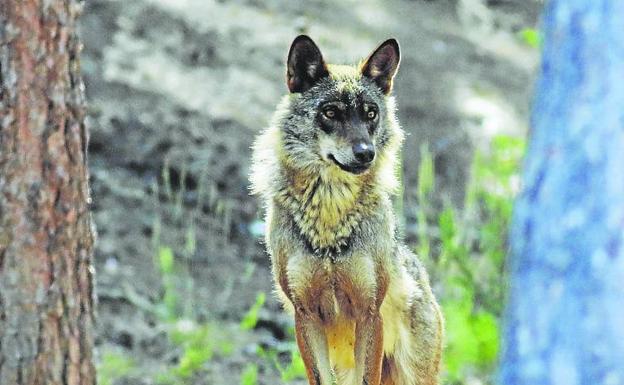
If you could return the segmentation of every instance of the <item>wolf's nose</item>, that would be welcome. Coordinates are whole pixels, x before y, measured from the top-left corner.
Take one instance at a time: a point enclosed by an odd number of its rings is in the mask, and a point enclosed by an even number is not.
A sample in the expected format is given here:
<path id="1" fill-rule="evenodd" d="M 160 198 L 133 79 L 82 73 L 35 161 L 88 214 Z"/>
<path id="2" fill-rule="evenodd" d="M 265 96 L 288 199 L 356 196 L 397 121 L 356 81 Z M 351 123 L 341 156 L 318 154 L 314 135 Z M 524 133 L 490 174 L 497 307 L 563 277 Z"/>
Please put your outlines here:
<path id="1" fill-rule="evenodd" d="M 372 144 L 364 142 L 358 142 L 353 145 L 352 148 L 355 157 L 359 162 L 363 163 L 367 163 L 371 162 L 374 158 L 375 154 L 374 148 Z"/>

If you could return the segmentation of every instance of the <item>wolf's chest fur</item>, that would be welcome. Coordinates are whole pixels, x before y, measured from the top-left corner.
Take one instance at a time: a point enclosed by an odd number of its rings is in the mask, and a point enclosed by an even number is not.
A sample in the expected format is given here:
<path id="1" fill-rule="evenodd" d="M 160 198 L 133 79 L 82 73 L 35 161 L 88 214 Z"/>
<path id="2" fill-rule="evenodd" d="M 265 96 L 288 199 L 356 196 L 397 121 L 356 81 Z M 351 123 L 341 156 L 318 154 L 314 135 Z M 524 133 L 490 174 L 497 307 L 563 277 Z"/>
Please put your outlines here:
<path id="1" fill-rule="evenodd" d="M 374 300 L 380 296 L 378 291 L 383 284 L 378 281 L 378 273 L 374 260 L 360 253 L 356 258 L 346 258 L 334 261 L 329 258 L 310 258 L 305 256 L 297 255 L 290 257 L 287 264 L 289 292 L 293 301 L 293 305 L 308 316 L 314 318 L 322 325 L 327 341 L 329 360 L 336 367 L 346 369 L 354 367 L 355 322 L 373 306 Z"/>
<path id="2" fill-rule="evenodd" d="M 348 249 L 350 240 L 363 218 L 371 215 L 378 205 L 379 196 L 375 192 L 371 185 L 372 173 L 359 179 L 337 174 L 343 171 L 333 172 L 314 175 L 297 172 L 286 172 L 288 183 L 279 192 L 277 196 L 278 203 L 284 207 L 292 218 L 302 236 L 314 253 L 322 255 L 334 255 Z"/>

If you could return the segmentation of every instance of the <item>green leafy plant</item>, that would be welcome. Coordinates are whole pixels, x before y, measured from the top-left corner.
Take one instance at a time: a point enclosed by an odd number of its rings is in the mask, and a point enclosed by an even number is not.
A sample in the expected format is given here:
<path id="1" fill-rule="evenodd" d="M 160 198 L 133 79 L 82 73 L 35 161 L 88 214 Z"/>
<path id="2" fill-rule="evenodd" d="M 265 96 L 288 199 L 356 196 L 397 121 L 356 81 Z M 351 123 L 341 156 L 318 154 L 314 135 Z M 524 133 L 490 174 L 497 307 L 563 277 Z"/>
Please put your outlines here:
<path id="1" fill-rule="evenodd" d="M 470 365 L 488 370 L 497 357 L 499 333 L 498 322 L 495 315 L 483 310 L 475 312 L 469 300 L 446 300 L 443 304 L 446 321 L 447 338 L 449 343 L 446 353 L 446 368 L 449 373 L 451 380 L 459 380 L 463 368 Z"/>
<path id="2" fill-rule="evenodd" d="M 432 258 L 433 275 L 441 278 L 444 290 L 440 300 L 446 320 L 446 338 L 445 365 L 449 382 L 460 383 L 467 373 L 476 371 L 484 377 L 493 370 L 498 351 L 499 325 L 507 283 L 505 260 L 507 249 L 507 233 L 512 214 L 513 199 L 518 187 L 518 174 L 524 149 L 524 140 L 507 136 L 493 137 L 488 152 L 476 152 L 472 166 L 471 178 L 467 188 L 463 210 L 458 211 L 448 202 L 437 216 L 437 232 L 428 229 L 431 210 L 427 209 L 431 195 L 428 188 L 433 187 L 431 157 L 426 148 L 421 151 L 421 162 L 418 191 L 419 205 L 422 212 L 418 217 L 419 237 L 417 251 L 439 250 L 436 258 Z"/>
<path id="3" fill-rule="evenodd" d="M 257 294 L 255 302 L 247 312 L 242 319 L 240 325 L 242 330 L 249 330 L 253 329 L 256 325 L 258 321 L 258 314 L 260 310 L 266 301 L 266 297 L 265 293 L 261 292 Z"/>

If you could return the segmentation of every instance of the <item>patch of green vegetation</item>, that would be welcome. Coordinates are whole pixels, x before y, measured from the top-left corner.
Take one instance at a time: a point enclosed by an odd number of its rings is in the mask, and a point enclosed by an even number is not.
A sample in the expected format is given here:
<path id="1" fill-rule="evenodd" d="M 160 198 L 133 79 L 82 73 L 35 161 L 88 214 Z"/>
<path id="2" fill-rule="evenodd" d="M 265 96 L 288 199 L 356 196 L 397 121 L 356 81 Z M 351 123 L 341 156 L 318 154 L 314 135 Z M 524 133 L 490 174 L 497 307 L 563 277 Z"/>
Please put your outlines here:
<path id="1" fill-rule="evenodd" d="M 256 325 L 258 321 L 258 314 L 261 308 L 264 304 L 266 300 L 266 294 L 261 292 L 257 294 L 255 302 L 247 312 L 242 319 L 240 325 L 242 330 L 249 330 L 253 329 Z"/>
<path id="2" fill-rule="evenodd" d="M 201 372 L 215 355 L 226 356 L 232 353 L 234 347 L 228 334 L 223 332 L 217 325 L 205 323 L 199 324 L 189 320 L 180 319 L 174 324 L 169 331 L 168 335 L 171 342 L 180 349 L 181 353 L 177 365 L 169 368 L 159 374 L 156 378 L 158 383 L 167 384 L 181 384 L 197 373 Z"/>
<path id="3" fill-rule="evenodd" d="M 245 368 L 241 374 L 240 385 L 256 385 L 257 383 L 258 371 L 258 367 L 255 363 L 250 363 L 245 366 Z"/>
<path id="4" fill-rule="evenodd" d="M 430 257 L 430 237 L 428 233 L 429 229 L 427 218 L 431 208 L 429 203 L 431 200 L 431 195 L 435 186 L 435 181 L 434 164 L 432 156 L 426 144 L 420 147 L 420 163 L 418 172 L 417 191 L 418 204 L 417 217 L 418 238 L 417 253 L 423 260 L 428 261 Z"/>
<path id="5" fill-rule="evenodd" d="M 163 291 L 162 298 L 152 308 L 167 336 L 175 356 L 175 364 L 167 365 L 161 371 L 150 375 L 158 383 L 170 385 L 186 384 L 207 368 L 207 364 L 217 355 L 222 357 L 232 354 L 236 347 L 231 333 L 224 333 L 225 329 L 217 323 L 200 320 L 192 300 L 195 289 L 191 271 L 192 258 L 197 250 L 196 228 L 195 219 L 201 211 L 204 204 L 227 221 L 228 205 L 215 198 L 216 193 L 211 190 L 205 191 L 204 185 L 208 185 L 207 173 L 203 173 L 200 179 L 195 207 L 185 207 L 184 197 L 186 193 L 187 166 L 182 164 L 178 183 L 174 183 L 168 159 L 165 161 L 161 176 L 162 184 L 155 182 L 152 187 L 156 211 L 152 236 L 152 246 L 155 250 L 154 263 L 160 275 Z M 183 237 L 167 242 L 163 239 L 167 234 L 163 226 L 171 221 L 176 225 L 184 226 Z M 247 322 L 257 322 L 257 308 L 255 318 Z"/>
<path id="6" fill-rule="evenodd" d="M 290 360 L 288 364 L 284 367 L 278 365 L 278 371 L 279 369 L 281 379 L 285 382 L 292 381 L 298 379 L 306 379 L 306 371 L 304 363 L 299 351 L 296 347 L 290 350 Z"/>
<path id="7" fill-rule="evenodd" d="M 445 353 L 445 364 L 451 380 L 456 381 L 463 377 L 462 370 L 468 366 L 475 366 L 482 370 L 489 371 L 497 356 L 498 350 L 499 330 L 497 317 L 489 312 L 482 310 L 475 312 L 469 300 L 448 300 L 443 303 L 443 307 L 446 318 L 447 339 L 449 344 Z"/>
<path id="8" fill-rule="evenodd" d="M 174 255 L 173 251 L 170 247 L 162 246 L 158 249 L 157 259 L 164 290 L 164 295 L 161 303 L 156 306 L 158 314 L 161 318 L 167 321 L 172 321 L 176 319 L 178 311 L 178 295 L 175 286 Z"/>
<path id="9" fill-rule="evenodd" d="M 258 356 L 264 359 L 273 365 L 274 368 L 278 371 L 283 382 L 288 382 L 300 379 L 306 379 L 306 372 L 304 363 L 296 344 L 293 341 L 284 345 L 288 349 L 282 350 L 274 348 L 270 349 L 263 349 L 259 347 L 257 352 Z M 288 353 L 289 359 L 288 363 L 285 365 L 281 363 L 278 357 L 282 353 Z"/>
<path id="10" fill-rule="evenodd" d="M 214 339 L 211 326 L 207 324 L 197 325 L 190 321 L 179 321 L 177 327 L 172 330 L 170 334 L 170 338 L 173 343 L 181 347 L 183 352 L 179 360 L 178 366 L 174 370 L 174 374 L 182 378 L 187 378 L 197 371 L 214 356 Z"/>
<path id="11" fill-rule="evenodd" d="M 107 351 L 102 354 L 101 359 L 97 366 L 97 382 L 101 385 L 113 385 L 116 380 L 131 373 L 135 368 L 135 364 L 131 357 L 124 354 Z"/>
<path id="12" fill-rule="evenodd" d="M 154 306 L 156 313 L 164 324 L 171 344 L 177 347 L 179 351 L 176 365 L 168 367 L 154 376 L 157 383 L 164 384 L 186 384 L 190 378 L 206 369 L 207 365 L 216 355 L 225 356 L 232 354 L 236 347 L 231 333 L 225 333 L 223 328 L 214 323 L 196 321 L 191 311 L 186 310 L 187 306 L 181 300 L 190 287 L 180 285 L 180 275 L 188 274 L 183 265 L 184 261 L 180 262 L 177 258 L 194 253 L 196 246 L 194 227 L 190 227 L 186 232 L 184 248 L 182 254 L 176 255 L 171 247 L 155 242 L 158 246 L 155 261 L 161 276 L 164 292 L 162 300 Z M 259 313 L 266 300 L 266 293 L 260 292 L 257 296 L 255 302 L 241 319 L 238 333 L 252 329 L 257 325 Z M 257 369 L 249 366 L 241 381 L 248 383 L 255 383 L 257 378 Z M 244 276 L 250 277 L 253 272 L 254 266 L 248 266 Z M 175 197 L 175 192 L 167 192 L 170 188 L 165 188 L 165 195 L 170 194 Z M 166 176 L 162 177 L 167 180 Z"/>
<path id="13" fill-rule="evenodd" d="M 518 36 L 521 41 L 525 44 L 533 48 L 541 48 L 543 43 L 543 37 L 541 33 L 537 30 L 533 28 L 525 28 L 518 32 Z"/>
<path id="14" fill-rule="evenodd" d="M 434 184 L 430 155 L 425 148 L 421 153 L 421 163 L 418 192 L 420 210 L 424 213 L 419 216 L 419 236 L 428 238 L 418 242 L 417 251 L 432 250 L 434 255 L 425 258 L 432 270 L 432 274 L 442 280 L 444 290 L 440 300 L 446 320 L 446 350 L 444 356 L 448 380 L 452 384 L 460 384 L 467 373 L 478 371 L 483 379 L 493 371 L 499 348 L 499 326 L 508 280 L 505 264 L 508 230 L 512 215 L 514 197 L 518 187 L 520 163 L 525 149 L 524 140 L 507 136 L 497 136 L 492 139 L 488 152 L 476 152 L 472 166 L 471 179 L 468 185 L 463 209 L 459 212 L 448 202 L 438 215 L 427 209 L 431 196 L 430 189 Z M 437 222 L 437 231 L 430 231 L 431 222 Z M 433 246 L 424 248 L 424 244 Z"/>

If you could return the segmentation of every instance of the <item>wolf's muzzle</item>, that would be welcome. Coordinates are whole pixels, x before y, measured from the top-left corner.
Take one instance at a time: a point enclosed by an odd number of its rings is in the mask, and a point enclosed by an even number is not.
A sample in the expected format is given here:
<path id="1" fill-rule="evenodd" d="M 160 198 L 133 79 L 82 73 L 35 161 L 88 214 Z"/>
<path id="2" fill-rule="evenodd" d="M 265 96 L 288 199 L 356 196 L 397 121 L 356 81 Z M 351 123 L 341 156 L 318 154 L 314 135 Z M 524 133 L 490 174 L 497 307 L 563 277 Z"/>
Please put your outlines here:
<path id="1" fill-rule="evenodd" d="M 370 143 L 365 142 L 361 141 L 363 142 L 358 142 L 353 145 L 352 149 L 354 156 L 359 163 L 366 164 L 371 163 L 375 156 L 375 151 L 374 146 Z"/>

